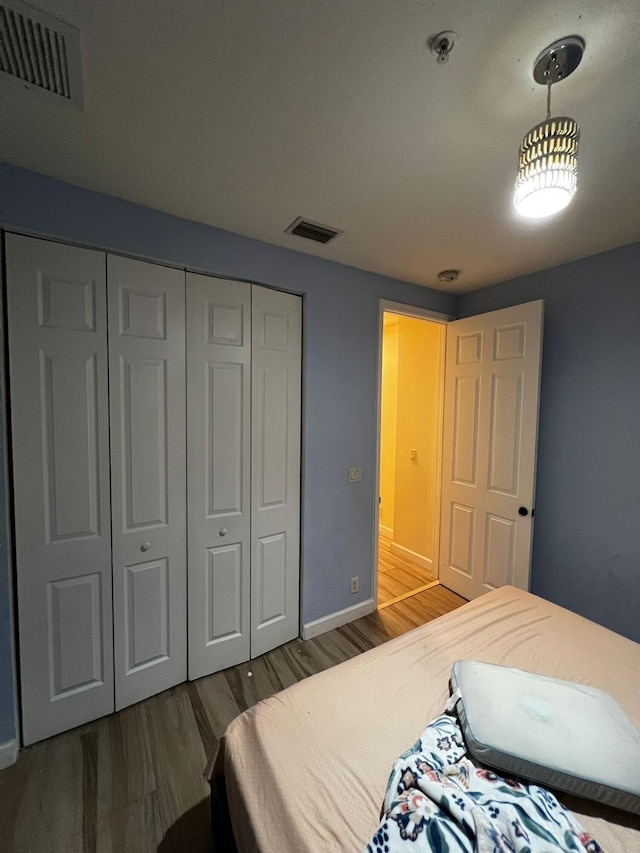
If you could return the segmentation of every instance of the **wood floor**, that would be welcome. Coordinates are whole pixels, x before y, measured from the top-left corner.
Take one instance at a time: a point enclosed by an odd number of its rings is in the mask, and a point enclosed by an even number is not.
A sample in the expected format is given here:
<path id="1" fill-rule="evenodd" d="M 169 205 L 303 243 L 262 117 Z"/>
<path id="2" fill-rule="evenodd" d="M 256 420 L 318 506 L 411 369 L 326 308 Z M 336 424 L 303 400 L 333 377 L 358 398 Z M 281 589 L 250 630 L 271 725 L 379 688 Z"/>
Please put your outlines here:
<path id="1" fill-rule="evenodd" d="M 411 592 L 435 580 L 434 575 L 426 569 L 407 559 L 391 552 L 391 538 L 381 530 L 379 534 L 378 581 L 378 589 L 377 604 L 380 606 L 401 596 Z"/>
<path id="2" fill-rule="evenodd" d="M 4 853 L 129 853 L 202 853 L 213 850 L 209 834 L 208 789 L 201 772 L 228 723 L 244 709 L 303 678 L 332 666 L 462 605 L 465 600 L 443 587 L 435 587 L 307 642 L 296 640 L 253 661 L 191 683 L 181 685 L 130 708 L 24 750 L 15 766 L 0 772 L 0 850 Z"/>

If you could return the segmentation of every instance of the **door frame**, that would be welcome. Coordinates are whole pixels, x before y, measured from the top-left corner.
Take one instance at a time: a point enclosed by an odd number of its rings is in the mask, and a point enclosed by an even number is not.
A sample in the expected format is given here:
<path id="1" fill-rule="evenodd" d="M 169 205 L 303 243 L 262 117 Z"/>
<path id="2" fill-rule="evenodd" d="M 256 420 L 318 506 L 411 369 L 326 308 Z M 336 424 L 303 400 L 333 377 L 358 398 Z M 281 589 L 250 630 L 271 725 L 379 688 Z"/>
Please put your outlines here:
<path id="1" fill-rule="evenodd" d="M 373 504 L 373 558 L 371 583 L 372 597 L 377 609 L 379 544 L 379 509 L 380 475 L 381 419 L 382 360 L 384 312 L 388 312 L 418 319 L 428 320 L 446 325 L 457 317 L 452 315 L 416 306 L 380 298 L 379 304 L 376 385 L 376 438 L 374 470 L 375 474 L 375 488 Z M 442 447 L 442 439 L 444 408 L 444 357 L 446 346 L 446 333 L 442 345 L 442 380 L 440 384 L 438 404 L 437 460 L 436 499 L 434 532 L 435 536 L 434 566 L 439 574 L 440 506 Z"/>

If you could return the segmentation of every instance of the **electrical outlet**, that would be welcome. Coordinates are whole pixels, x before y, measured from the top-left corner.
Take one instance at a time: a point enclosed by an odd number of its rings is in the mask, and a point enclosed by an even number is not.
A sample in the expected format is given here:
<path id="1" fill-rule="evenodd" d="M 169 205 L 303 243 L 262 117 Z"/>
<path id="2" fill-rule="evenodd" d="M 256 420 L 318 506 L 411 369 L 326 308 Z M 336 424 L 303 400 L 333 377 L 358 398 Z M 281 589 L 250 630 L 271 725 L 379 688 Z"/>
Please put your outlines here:
<path id="1" fill-rule="evenodd" d="M 356 482 L 360 482 L 361 478 L 361 469 L 358 467 L 350 467 L 348 471 L 348 481 L 351 483 Z"/>
<path id="2" fill-rule="evenodd" d="M 353 577 L 355 578 L 351 578 L 350 587 L 351 593 L 353 594 L 358 592 L 359 588 L 359 578 L 357 577 Z"/>

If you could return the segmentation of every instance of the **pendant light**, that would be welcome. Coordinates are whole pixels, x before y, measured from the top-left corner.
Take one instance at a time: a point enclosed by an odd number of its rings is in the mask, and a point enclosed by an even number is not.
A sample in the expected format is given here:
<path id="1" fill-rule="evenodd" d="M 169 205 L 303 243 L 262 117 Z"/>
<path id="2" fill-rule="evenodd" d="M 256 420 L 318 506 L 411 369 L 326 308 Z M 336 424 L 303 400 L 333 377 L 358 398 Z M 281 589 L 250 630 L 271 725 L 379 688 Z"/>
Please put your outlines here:
<path id="1" fill-rule="evenodd" d="M 520 147 L 518 167 L 515 189 L 514 204 L 519 214 L 529 218 L 542 218 L 558 212 L 567 206 L 576 192 L 577 182 L 577 161 L 579 137 L 579 127 L 574 119 L 567 117 L 551 117 L 550 101 L 552 85 L 566 79 L 578 66 L 583 56 L 585 43 L 579 36 L 570 36 L 553 43 L 540 53 L 534 64 L 533 77 L 536 82 L 547 87 L 547 114 L 545 120 L 530 130 L 525 136 Z"/>

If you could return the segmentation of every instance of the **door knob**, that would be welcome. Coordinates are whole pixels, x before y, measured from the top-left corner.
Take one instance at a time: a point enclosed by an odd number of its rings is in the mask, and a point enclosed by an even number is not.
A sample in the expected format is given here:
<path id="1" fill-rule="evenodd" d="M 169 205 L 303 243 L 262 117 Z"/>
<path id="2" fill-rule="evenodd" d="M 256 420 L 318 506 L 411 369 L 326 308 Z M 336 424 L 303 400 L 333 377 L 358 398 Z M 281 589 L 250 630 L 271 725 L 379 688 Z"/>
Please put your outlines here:
<path id="1" fill-rule="evenodd" d="M 151 543 L 150 542 L 146 542 L 141 545 L 140 549 L 143 553 L 144 552 L 148 551 L 151 547 Z"/>
<path id="2" fill-rule="evenodd" d="M 518 508 L 518 514 L 523 517 L 526 517 L 529 513 L 528 509 L 526 507 L 522 506 Z"/>
<path id="3" fill-rule="evenodd" d="M 219 532 L 219 534 L 221 537 L 225 536 L 228 532 L 227 528 L 221 528 Z"/>

